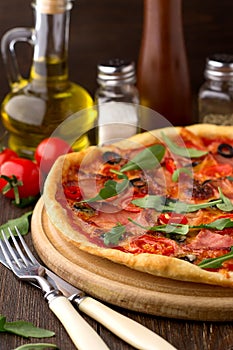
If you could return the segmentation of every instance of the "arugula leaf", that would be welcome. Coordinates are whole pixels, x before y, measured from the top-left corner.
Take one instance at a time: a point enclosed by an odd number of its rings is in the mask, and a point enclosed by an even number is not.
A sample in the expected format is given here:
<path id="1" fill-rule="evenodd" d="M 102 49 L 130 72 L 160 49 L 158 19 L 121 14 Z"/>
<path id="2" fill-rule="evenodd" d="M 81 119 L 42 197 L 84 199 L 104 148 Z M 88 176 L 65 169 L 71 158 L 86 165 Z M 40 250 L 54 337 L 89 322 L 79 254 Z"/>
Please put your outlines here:
<path id="1" fill-rule="evenodd" d="M 38 338 L 51 337 L 55 335 L 55 333 L 48 330 L 36 327 L 31 323 L 30 322 L 20 321 L 16 321 L 14 322 L 6 322 L 4 326 L 4 330 L 7 332 L 13 333 L 27 338 L 32 337 Z"/>
<path id="2" fill-rule="evenodd" d="M 16 348 L 15 350 L 32 350 L 36 349 L 43 350 L 50 348 L 60 349 L 54 344 L 50 343 L 32 343 L 30 344 L 25 344 Z"/>
<path id="3" fill-rule="evenodd" d="M 175 143 L 168 137 L 162 132 L 162 137 L 165 142 L 172 153 L 176 154 L 183 157 L 189 158 L 197 158 L 205 155 L 209 153 L 206 151 L 199 150 L 192 148 L 188 148 L 179 146 Z"/>
<path id="4" fill-rule="evenodd" d="M 207 224 L 203 224 L 196 226 L 190 226 L 190 228 L 203 228 L 212 229 L 223 230 L 225 228 L 229 228 L 233 227 L 233 221 L 228 218 L 220 218 L 222 219 L 218 219 L 212 222 Z"/>
<path id="5" fill-rule="evenodd" d="M 112 245 L 117 245 L 119 241 L 122 237 L 125 232 L 126 229 L 125 226 L 119 223 L 115 226 L 109 231 L 104 234 L 104 241 L 105 245 L 109 245 L 114 244 Z"/>
<path id="6" fill-rule="evenodd" d="M 233 210 L 233 205 L 229 198 L 228 198 L 225 196 L 223 194 L 220 188 L 218 188 L 219 193 L 220 197 L 220 199 L 223 201 L 221 202 L 223 203 L 217 204 L 217 208 L 223 211 L 224 211 L 228 212 Z"/>
<path id="7" fill-rule="evenodd" d="M 28 207 L 28 206 L 33 204 L 39 199 L 39 195 L 35 196 L 31 196 L 24 198 L 20 198 L 20 199 L 19 203 L 14 200 L 13 199 L 12 203 L 19 208 L 23 208 Z"/>
<path id="8" fill-rule="evenodd" d="M 165 148 L 162 144 L 157 144 L 150 147 L 146 148 L 135 156 L 135 157 L 126 164 L 121 168 L 121 171 L 125 171 L 141 169 L 151 169 L 155 167 L 159 164 L 163 157 L 165 153 Z"/>
<path id="9" fill-rule="evenodd" d="M 189 175 L 191 178 L 192 174 L 192 172 L 189 168 L 181 167 L 183 168 L 179 168 L 174 171 L 172 175 L 172 180 L 173 182 L 177 182 L 179 178 L 179 176 L 181 173 L 185 173 Z"/>
<path id="10" fill-rule="evenodd" d="M 2 315 L 0 315 L 0 332 L 4 332 L 13 333 L 17 335 L 19 335 L 26 338 L 33 337 L 38 338 L 51 337 L 55 335 L 55 333 L 51 331 L 42 328 L 36 327 L 31 323 L 29 322 L 24 321 L 6 322 L 6 317 Z"/>
<path id="11" fill-rule="evenodd" d="M 214 206 L 223 202 L 221 201 L 223 200 L 219 199 L 217 200 L 216 200 L 204 203 L 196 204 L 188 204 L 183 202 L 169 203 L 170 211 L 172 208 L 175 212 L 179 213 L 183 213 L 185 212 L 189 213 L 197 211 L 200 209 L 203 209 Z"/>
<path id="12" fill-rule="evenodd" d="M 15 231 L 15 227 L 16 225 L 22 235 L 24 235 L 28 233 L 30 224 L 29 222 L 29 218 L 32 214 L 32 211 L 30 211 L 17 218 L 9 220 L 4 224 L 0 226 L 0 231 L 3 230 L 5 233 L 7 237 L 9 237 L 8 226 L 16 237 L 17 236 L 17 232 Z M 2 236 L 0 232 L 0 240 L 1 238 L 2 240 Z"/>
<path id="13" fill-rule="evenodd" d="M 222 199 L 217 200 L 199 204 L 188 204 L 184 202 L 179 202 L 167 201 L 166 198 L 158 195 L 148 195 L 143 198 L 132 200 L 132 203 L 142 208 L 148 208 L 155 209 L 158 211 L 173 211 L 177 213 L 194 212 L 198 210 L 203 208 L 207 208 L 222 203 Z"/>
<path id="14" fill-rule="evenodd" d="M 6 317 L 2 315 L 0 315 L 0 332 L 4 331 L 4 325 L 6 322 Z"/>
<path id="15" fill-rule="evenodd" d="M 222 256 L 214 258 L 205 259 L 198 264 L 199 267 L 204 268 L 220 268 L 224 262 L 228 260 L 233 258 L 233 245 L 230 249 L 230 252 Z"/>
<path id="16" fill-rule="evenodd" d="M 109 180 L 105 182 L 104 186 L 95 197 L 90 198 L 82 201 L 80 202 L 85 202 L 89 203 L 107 199 L 115 196 L 121 193 L 129 186 L 129 182 L 128 177 L 124 174 L 120 173 L 119 177 L 124 179 L 122 180 L 124 181 L 118 182 L 114 180 Z"/>
<path id="17" fill-rule="evenodd" d="M 142 208 L 150 208 L 155 209 L 158 211 L 163 211 L 165 206 L 166 198 L 158 195 L 147 195 L 147 196 L 130 201 L 137 206 L 141 207 Z"/>
<path id="18" fill-rule="evenodd" d="M 174 233 L 182 235 L 186 235 L 189 231 L 189 225 L 179 224 L 175 224 L 175 223 L 153 226 L 144 226 L 138 223 L 132 219 L 130 218 L 128 218 L 129 221 L 147 231 L 155 231 L 167 233 Z"/>

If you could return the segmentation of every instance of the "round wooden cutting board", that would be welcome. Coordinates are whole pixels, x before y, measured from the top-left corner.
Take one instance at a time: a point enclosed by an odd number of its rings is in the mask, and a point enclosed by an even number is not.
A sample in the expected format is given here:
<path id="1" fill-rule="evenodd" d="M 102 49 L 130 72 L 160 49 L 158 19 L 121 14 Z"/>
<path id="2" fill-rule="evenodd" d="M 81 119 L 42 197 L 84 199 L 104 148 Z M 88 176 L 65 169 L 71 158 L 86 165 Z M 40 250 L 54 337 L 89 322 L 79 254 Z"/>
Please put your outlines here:
<path id="1" fill-rule="evenodd" d="M 84 252 L 64 241 L 50 222 L 45 210 L 42 198 L 40 199 L 35 208 L 32 219 L 31 231 L 34 245 L 40 257 L 46 266 L 61 277 L 75 286 L 81 289 L 90 295 L 105 302 L 135 311 L 160 316 L 183 319 L 210 321 L 233 321 L 233 289 L 209 285 L 178 281 L 158 277 L 137 271 L 110 261 Z"/>

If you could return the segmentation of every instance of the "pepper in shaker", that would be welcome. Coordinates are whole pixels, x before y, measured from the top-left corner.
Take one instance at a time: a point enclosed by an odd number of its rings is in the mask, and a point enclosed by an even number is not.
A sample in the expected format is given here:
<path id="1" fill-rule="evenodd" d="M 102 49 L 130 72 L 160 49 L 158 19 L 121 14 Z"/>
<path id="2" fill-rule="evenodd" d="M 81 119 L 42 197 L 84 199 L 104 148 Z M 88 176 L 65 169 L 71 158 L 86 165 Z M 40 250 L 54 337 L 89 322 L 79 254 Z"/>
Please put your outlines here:
<path id="1" fill-rule="evenodd" d="M 220 125 L 233 125 L 233 55 L 225 54 L 214 54 L 207 57 L 206 61 L 206 65 L 204 73 L 206 80 L 200 88 L 198 95 L 198 100 L 199 122 L 206 123 L 210 123 Z"/>

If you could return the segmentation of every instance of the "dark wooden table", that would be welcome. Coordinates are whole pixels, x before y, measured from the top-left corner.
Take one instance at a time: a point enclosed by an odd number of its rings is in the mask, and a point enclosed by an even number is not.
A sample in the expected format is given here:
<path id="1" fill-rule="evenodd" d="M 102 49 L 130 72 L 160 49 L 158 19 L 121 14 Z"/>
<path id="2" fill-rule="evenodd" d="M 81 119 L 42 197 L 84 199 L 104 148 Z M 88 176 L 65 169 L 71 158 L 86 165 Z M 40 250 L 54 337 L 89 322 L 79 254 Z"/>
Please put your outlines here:
<path id="1" fill-rule="evenodd" d="M 64 329 L 48 307 L 40 291 L 33 287 L 16 279 L 11 272 L 0 264 L 0 314 L 6 316 L 8 321 L 23 320 L 31 322 L 36 326 L 48 329 L 55 332 L 55 337 L 44 339 L 26 339 L 10 334 L 0 333 L 0 350 L 12 350 L 23 344 L 34 342 L 48 342 L 55 343 L 62 350 L 73 350 L 75 348 Z M 134 312 L 112 306 L 110 307 L 142 324 L 165 338 L 179 350 L 229 350 L 233 349 L 233 322 L 220 323 L 189 321 L 163 318 Z M 133 348 L 118 338 L 101 325 L 91 319 L 87 315 L 82 315 L 100 335 L 111 350 L 131 350 Z M 6 223 L 9 219 L 18 217 L 32 208 L 20 209 L 15 207 L 6 199 L 0 196 L 0 224 Z M 35 250 L 32 245 L 30 233 L 25 238 L 35 254 Z"/>
<path id="2" fill-rule="evenodd" d="M 142 0 L 111 1 L 111 7 L 109 1 L 103 0 L 97 2 L 93 0 L 88 2 L 80 0 L 78 6 L 74 6 L 71 31 L 71 50 L 70 55 L 71 67 L 70 71 L 72 79 L 86 87 L 93 93 L 96 87 L 96 65 L 99 60 L 106 57 L 118 56 L 123 53 L 136 60 L 140 43 L 142 11 Z M 226 52 L 232 51 L 232 22 L 231 17 L 232 1 L 224 0 L 222 6 L 218 7 L 218 0 L 209 0 L 204 2 L 200 0 L 184 1 L 184 25 L 191 75 L 192 88 L 195 93 L 202 82 L 205 57 L 211 52 L 221 51 Z M 21 320 L 30 321 L 36 326 L 52 330 L 55 334 L 54 338 L 44 339 L 26 339 L 10 334 L 0 333 L 0 350 L 12 350 L 23 344 L 34 342 L 48 342 L 55 343 L 62 350 L 72 350 L 74 347 L 63 327 L 49 309 L 39 290 L 17 280 L 12 273 L 0 264 L 0 314 L 6 316 L 8 321 Z M 233 322 L 220 323 L 189 321 L 163 318 L 129 311 L 112 306 L 116 310 L 142 324 L 165 338 L 179 350 L 233 350 Z M 20 7 L 17 0 L 1 1 L 0 10 L 1 19 L 0 28 L 1 37 L 7 29 L 17 26 L 30 26 L 32 21 L 31 15 L 30 0 L 25 7 Z M 134 349 L 122 341 L 87 316 L 82 315 L 101 336 L 111 350 L 128 350 Z M 20 209 L 16 208 L 7 200 L 0 195 L 0 225 L 10 219 L 18 217 L 32 208 Z M 6 80 L 3 66 L 1 61 L 0 69 L 2 78 L 0 95 L 1 99 L 9 90 Z M 25 238 L 33 250 L 30 233 Z M 114 31 L 114 40 L 108 41 L 108 34 Z M 126 10 L 124 6 L 130 7 L 130 13 Z M 92 49 L 88 51 L 86 41 Z M 78 37 L 76 33 L 76 26 L 78 26 Z M 17 11 L 10 10 L 17 7 Z M 110 10 L 110 15 L 105 14 Z M 123 24 L 127 25 L 126 31 Z M 122 45 L 116 45 L 119 41 Z M 104 16 L 104 21 L 100 15 Z"/>

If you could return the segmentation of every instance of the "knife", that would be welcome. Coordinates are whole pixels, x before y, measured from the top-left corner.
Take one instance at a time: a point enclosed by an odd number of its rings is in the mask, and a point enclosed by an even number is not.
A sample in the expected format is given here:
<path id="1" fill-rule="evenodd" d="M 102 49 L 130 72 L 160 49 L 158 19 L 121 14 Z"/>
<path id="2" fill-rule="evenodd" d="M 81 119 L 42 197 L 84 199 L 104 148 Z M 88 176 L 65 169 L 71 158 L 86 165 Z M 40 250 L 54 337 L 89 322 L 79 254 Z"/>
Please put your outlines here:
<path id="1" fill-rule="evenodd" d="M 164 339 L 152 331 L 135 321 L 115 311 L 98 301 L 87 295 L 81 290 L 75 287 L 61 278 L 46 267 L 45 268 L 47 279 L 53 286 L 61 291 L 65 297 L 67 297 L 72 303 L 76 307 L 81 311 L 100 323 L 120 338 L 137 349 L 144 350 L 177 350 L 173 346 Z M 0 262 L 9 268 L 4 256 L 0 249 Z M 39 288 L 41 288 L 36 283 L 30 282 L 32 284 Z"/>

